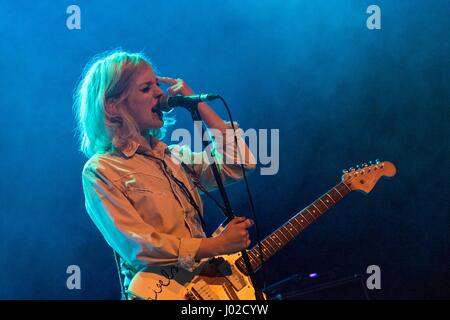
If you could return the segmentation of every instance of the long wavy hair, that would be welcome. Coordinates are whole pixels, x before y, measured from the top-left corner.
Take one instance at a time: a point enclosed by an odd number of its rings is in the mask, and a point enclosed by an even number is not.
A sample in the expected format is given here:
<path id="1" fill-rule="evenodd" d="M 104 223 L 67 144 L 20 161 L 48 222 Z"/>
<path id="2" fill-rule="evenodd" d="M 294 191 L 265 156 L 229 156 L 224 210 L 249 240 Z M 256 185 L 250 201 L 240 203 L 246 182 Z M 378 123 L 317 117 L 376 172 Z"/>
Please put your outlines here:
<path id="1" fill-rule="evenodd" d="M 142 53 L 129 53 L 118 49 L 94 56 L 84 69 L 81 79 L 74 93 L 74 110 L 77 122 L 77 131 L 79 138 L 80 150 L 88 157 L 98 153 L 108 153 L 125 148 L 131 140 L 138 138 L 141 134 L 137 124 L 122 102 L 127 98 L 133 77 L 145 63 L 153 67 L 151 63 Z M 159 129 L 151 129 L 146 133 L 159 139 L 164 137 L 167 126 L 174 123 L 174 119 L 164 115 L 164 126 Z M 115 103 L 117 108 L 106 108 L 107 103 Z"/>

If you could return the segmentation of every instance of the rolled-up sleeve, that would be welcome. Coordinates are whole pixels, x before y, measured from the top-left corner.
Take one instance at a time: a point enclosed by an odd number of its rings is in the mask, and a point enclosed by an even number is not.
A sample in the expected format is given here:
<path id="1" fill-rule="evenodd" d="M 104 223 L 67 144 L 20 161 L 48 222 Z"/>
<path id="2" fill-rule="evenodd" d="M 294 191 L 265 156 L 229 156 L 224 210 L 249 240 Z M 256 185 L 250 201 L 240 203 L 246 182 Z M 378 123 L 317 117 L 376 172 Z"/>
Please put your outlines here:
<path id="1" fill-rule="evenodd" d="M 243 129 L 238 129 L 238 125 L 235 121 L 234 124 L 237 132 L 233 132 L 231 123 L 227 122 L 225 131 L 214 135 L 216 142 L 210 145 L 210 149 L 202 152 L 192 152 L 188 145 L 179 146 L 177 145 L 171 146 L 171 152 L 177 156 L 190 170 L 193 173 L 198 177 L 201 184 L 209 190 L 217 188 L 217 184 L 210 164 L 214 161 L 217 165 L 221 177 L 224 184 L 229 184 L 239 180 L 243 177 L 241 163 L 245 171 L 249 172 L 254 170 L 256 166 L 256 161 L 250 149 L 244 141 Z"/>
<path id="2" fill-rule="evenodd" d="M 197 264 L 194 259 L 201 244 L 202 238 L 182 238 L 172 235 L 159 232 L 153 227 L 144 221 L 120 188 L 94 165 L 84 167 L 82 178 L 86 208 L 92 220 L 99 229 L 110 246 L 115 250 L 129 263 L 137 267 L 175 265 L 191 271 Z"/>

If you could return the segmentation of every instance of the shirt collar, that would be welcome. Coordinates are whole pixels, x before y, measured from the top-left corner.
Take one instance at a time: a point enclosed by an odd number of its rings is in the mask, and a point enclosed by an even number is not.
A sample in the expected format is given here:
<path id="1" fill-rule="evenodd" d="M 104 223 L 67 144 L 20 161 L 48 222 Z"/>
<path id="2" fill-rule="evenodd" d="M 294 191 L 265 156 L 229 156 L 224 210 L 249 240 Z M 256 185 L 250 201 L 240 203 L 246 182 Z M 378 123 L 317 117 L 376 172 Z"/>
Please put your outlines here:
<path id="1" fill-rule="evenodd" d="M 136 153 L 153 156 L 160 159 L 164 159 L 164 157 L 168 149 L 166 144 L 158 139 L 154 137 L 150 137 L 150 142 L 151 148 L 145 147 L 135 140 L 130 141 L 130 143 L 120 152 L 129 158 L 133 157 Z"/>

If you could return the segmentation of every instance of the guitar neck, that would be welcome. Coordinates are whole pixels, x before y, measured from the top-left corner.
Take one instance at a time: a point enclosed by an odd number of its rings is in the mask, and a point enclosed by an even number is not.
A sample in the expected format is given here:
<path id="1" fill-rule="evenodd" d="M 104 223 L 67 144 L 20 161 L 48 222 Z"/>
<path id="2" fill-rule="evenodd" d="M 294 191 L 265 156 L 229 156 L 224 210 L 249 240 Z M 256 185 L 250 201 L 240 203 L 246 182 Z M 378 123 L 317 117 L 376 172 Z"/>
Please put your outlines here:
<path id="1" fill-rule="evenodd" d="M 249 260 L 252 266 L 253 270 L 257 270 L 260 266 L 261 263 L 260 254 L 262 252 L 264 260 L 265 262 L 288 243 L 295 238 L 313 222 L 347 195 L 352 190 L 342 181 L 306 208 L 299 212 L 274 232 L 261 241 L 261 249 L 260 251 L 259 245 L 257 245 L 248 251 Z M 244 266 L 244 262 L 241 256 L 236 262 L 241 270 L 246 270 Z"/>

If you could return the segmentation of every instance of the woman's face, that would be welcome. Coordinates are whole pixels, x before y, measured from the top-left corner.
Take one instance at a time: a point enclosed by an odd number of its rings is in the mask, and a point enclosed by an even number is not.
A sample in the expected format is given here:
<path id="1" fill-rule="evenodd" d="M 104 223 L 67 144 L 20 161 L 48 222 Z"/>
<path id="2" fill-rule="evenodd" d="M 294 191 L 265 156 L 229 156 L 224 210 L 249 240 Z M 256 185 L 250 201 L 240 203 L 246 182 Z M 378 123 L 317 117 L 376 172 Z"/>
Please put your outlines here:
<path id="1" fill-rule="evenodd" d="M 162 127 L 164 123 L 162 117 L 163 115 L 161 111 L 153 111 L 153 109 L 158 103 L 159 98 L 163 95 L 163 91 L 160 89 L 158 81 L 150 65 L 141 61 L 137 73 L 132 79 L 129 90 L 129 94 L 124 102 L 130 114 L 135 120 L 138 125 L 141 132 L 145 132 L 149 129 L 157 129 Z"/>

